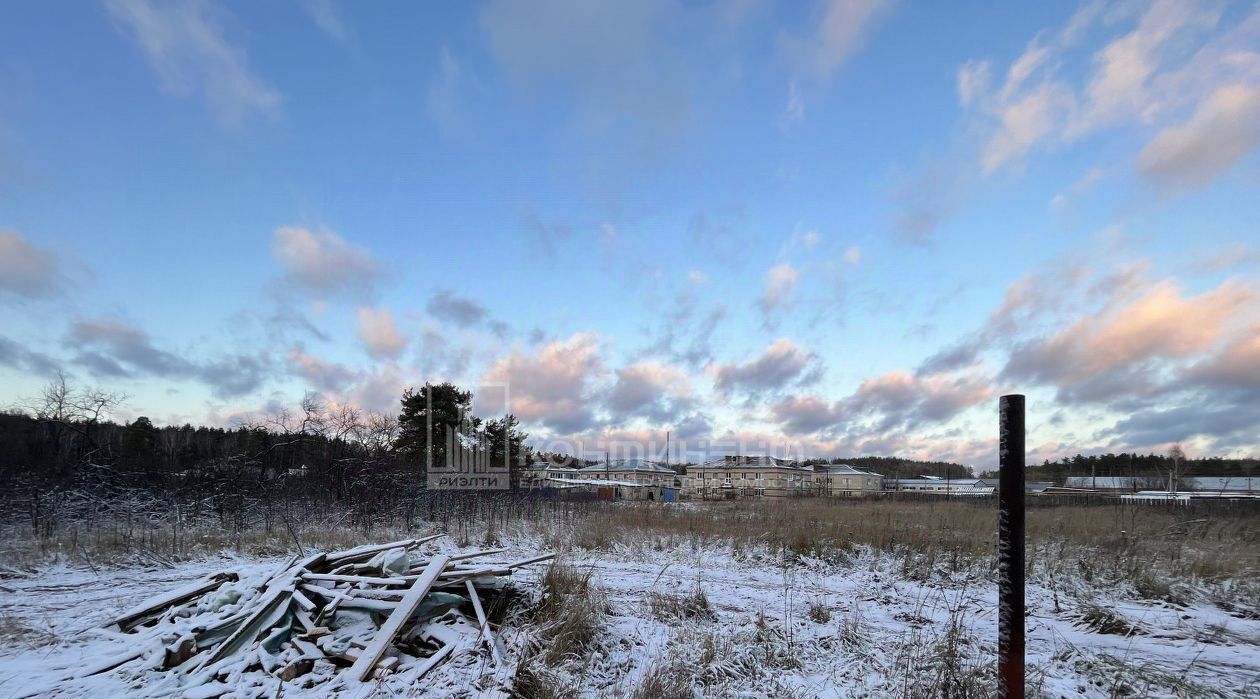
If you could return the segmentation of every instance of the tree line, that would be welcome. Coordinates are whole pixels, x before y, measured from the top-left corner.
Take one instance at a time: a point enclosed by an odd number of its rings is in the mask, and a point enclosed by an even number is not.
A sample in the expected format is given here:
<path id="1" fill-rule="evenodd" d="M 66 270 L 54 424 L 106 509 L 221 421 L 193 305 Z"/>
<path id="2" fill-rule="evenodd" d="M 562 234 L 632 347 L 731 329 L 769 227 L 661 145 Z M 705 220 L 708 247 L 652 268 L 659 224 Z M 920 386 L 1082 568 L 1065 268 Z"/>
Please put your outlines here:
<path id="1" fill-rule="evenodd" d="M 1041 465 L 1029 464 L 1026 468 L 1026 479 L 1061 483 L 1069 476 L 1126 477 L 1165 482 L 1171 473 L 1178 477 L 1208 476 L 1239 477 L 1260 477 L 1260 458 L 1226 458 L 1218 457 L 1188 458 L 1178 444 L 1163 454 L 1114 453 L 1066 456 L 1053 461 L 1045 459 Z M 984 474 L 996 477 L 996 472 Z"/>
<path id="2" fill-rule="evenodd" d="M 335 503 L 366 516 L 417 498 L 424 492 L 428 465 L 444 463 L 452 446 L 485 452 L 494 463 L 508 463 L 512 485 L 518 483 L 517 469 L 531 457 L 518 421 L 512 414 L 485 420 L 470 414 L 472 394 L 448 383 L 406 390 L 397 416 L 327 404 L 314 395 L 307 395 L 296 410 L 282 409 L 232 427 L 157 426 L 145 415 L 123 424 L 110 420 L 127 396 L 95 388 L 74 387 L 60 375 L 21 405 L 0 414 L 0 486 L 7 495 L 1 503 L 6 519 L 27 518 L 36 528 L 56 510 L 89 507 L 99 509 L 114 496 L 143 494 L 168 502 L 197 504 L 228 520 L 251 507 L 273 508 L 274 504 L 297 500 L 316 508 Z"/>

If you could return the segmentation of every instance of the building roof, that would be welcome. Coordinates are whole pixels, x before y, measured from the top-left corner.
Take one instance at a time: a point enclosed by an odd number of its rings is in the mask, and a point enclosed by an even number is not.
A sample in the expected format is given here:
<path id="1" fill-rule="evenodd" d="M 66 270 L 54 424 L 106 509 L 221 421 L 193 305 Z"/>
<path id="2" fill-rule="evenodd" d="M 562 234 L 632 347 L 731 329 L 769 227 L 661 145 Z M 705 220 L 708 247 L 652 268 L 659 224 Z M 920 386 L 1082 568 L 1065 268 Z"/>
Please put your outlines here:
<path id="1" fill-rule="evenodd" d="M 1144 487 L 1147 483 L 1158 483 L 1162 480 L 1159 476 L 1143 477 L 1136 478 L 1127 476 L 1070 476 L 1065 479 L 1065 487 L 1074 488 L 1126 489 L 1134 489 L 1140 485 Z"/>
<path id="2" fill-rule="evenodd" d="M 578 470 L 583 473 L 596 473 L 610 471 L 623 471 L 646 472 L 673 475 L 677 475 L 674 470 L 657 462 L 644 459 L 623 459 L 609 462 L 605 464 L 595 464 Z"/>
<path id="3" fill-rule="evenodd" d="M 576 468 L 562 466 L 553 462 L 539 461 L 530 463 L 526 466 L 526 470 L 572 473 L 575 473 L 580 469 Z"/>
<path id="4" fill-rule="evenodd" d="M 693 468 L 708 469 L 742 469 L 787 468 L 804 470 L 812 472 L 812 468 L 803 467 L 798 461 L 779 458 L 767 455 L 741 455 L 737 456 L 729 455 L 718 459 L 712 460 L 698 465 Z"/>
<path id="5" fill-rule="evenodd" d="M 885 482 L 899 486 L 908 485 L 931 485 L 955 487 L 967 487 L 990 488 L 998 486 L 996 481 L 988 481 L 984 479 L 972 478 L 949 479 L 937 478 L 911 478 L 907 479 L 885 478 Z"/>
<path id="6" fill-rule="evenodd" d="M 1200 476 L 1196 477 L 1184 477 L 1180 479 L 1183 488 L 1201 491 L 1240 492 L 1251 492 L 1260 491 L 1260 477 L 1236 476 L 1232 477 L 1218 476 Z"/>
<path id="7" fill-rule="evenodd" d="M 591 486 L 624 487 L 631 488 L 648 487 L 644 484 L 606 479 L 584 479 L 562 478 L 551 477 L 548 481 L 562 484 L 578 486 Z"/>
<path id="8" fill-rule="evenodd" d="M 875 474 L 857 469 L 847 464 L 828 464 L 821 467 L 822 471 L 830 475 L 848 475 L 871 476 L 879 477 L 879 474 Z"/>

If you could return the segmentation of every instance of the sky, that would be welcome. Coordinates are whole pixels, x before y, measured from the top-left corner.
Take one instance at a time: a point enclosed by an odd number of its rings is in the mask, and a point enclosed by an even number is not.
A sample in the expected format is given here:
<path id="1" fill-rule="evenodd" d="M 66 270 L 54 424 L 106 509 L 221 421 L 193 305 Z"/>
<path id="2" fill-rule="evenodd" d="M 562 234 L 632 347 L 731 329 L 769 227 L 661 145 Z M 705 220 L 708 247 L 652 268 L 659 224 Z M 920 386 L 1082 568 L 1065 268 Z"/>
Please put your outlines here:
<path id="1" fill-rule="evenodd" d="M 75 386 L 101 386 L 128 395 L 114 418 L 227 426 L 257 419 L 316 393 L 327 403 L 395 414 L 404 389 L 447 380 L 476 391 L 479 415 L 517 414 L 538 449 L 663 456 L 668 431 L 673 458 L 735 451 L 811 457 L 874 454 L 995 465 L 998 396 L 1026 393 L 1029 459 L 1182 445 L 1191 456 L 1257 454 L 1260 429 L 1260 4 L 1244 2 L 949 3 L 867 0 L 578 3 L 556 0 L 413 3 L 409 2 L 111 0 L 6 4 L 0 24 L 0 405 L 20 409 L 59 371 Z"/>

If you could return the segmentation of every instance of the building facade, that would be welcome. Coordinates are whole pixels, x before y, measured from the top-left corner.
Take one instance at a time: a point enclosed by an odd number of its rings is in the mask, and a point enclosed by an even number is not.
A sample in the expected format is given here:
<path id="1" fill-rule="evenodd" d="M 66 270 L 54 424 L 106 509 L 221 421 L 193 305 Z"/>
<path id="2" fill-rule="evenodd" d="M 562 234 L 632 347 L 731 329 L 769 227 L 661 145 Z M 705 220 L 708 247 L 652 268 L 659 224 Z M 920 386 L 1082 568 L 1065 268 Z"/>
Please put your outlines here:
<path id="1" fill-rule="evenodd" d="M 863 471 L 846 464 L 828 464 L 815 467 L 814 483 L 819 495 L 834 497 L 865 497 L 879 495 L 883 487 L 883 477 L 878 474 Z"/>
<path id="2" fill-rule="evenodd" d="M 551 482 L 569 485 L 588 484 L 599 492 L 600 496 L 609 499 L 643 500 L 671 502 L 685 496 L 687 477 L 660 463 L 643 459 L 622 459 L 567 472 L 560 480 L 552 476 Z"/>
<path id="3" fill-rule="evenodd" d="M 800 466 L 797 462 L 769 456 L 727 456 L 719 459 L 688 467 L 688 492 L 691 497 L 702 499 L 730 499 L 746 497 L 789 497 L 815 495 L 816 491 L 815 471 L 811 468 Z"/>
<path id="4" fill-rule="evenodd" d="M 884 480 L 884 487 L 886 491 L 945 495 L 956 496 L 980 496 L 993 495 L 996 491 L 997 482 L 978 478 L 958 479 L 928 478 L 903 479 L 888 478 Z"/>

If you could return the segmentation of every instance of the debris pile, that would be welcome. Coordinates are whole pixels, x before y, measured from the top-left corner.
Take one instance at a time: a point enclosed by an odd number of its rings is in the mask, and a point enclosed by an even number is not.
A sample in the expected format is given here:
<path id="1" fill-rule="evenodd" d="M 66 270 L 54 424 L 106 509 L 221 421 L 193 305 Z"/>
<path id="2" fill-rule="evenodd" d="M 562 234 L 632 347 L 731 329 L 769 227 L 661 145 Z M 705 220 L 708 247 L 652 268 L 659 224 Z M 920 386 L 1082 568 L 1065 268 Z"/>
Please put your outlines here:
<path id="1" fill-rule="evenodd" d="M 217 573 L 200 582 L 145 601 L 115 619 L 111 625 L 135 639 L 127 652 L 75 673 L 78 678 L 109 671 L 140 659 L 147 668 L 166 670 L 163 684 L 170 690 L 203 687 L 211 697 L 216 685 L 228 691 L 245 672 L 261 672 L 301 686 L 351 686 L 403 672 L 408 683 L 419 679 L 459 649 L 485 644 L 496 667 L 503 665 L 502 653 L 482 605 L 481 595 L 502 590 L 504 578 L 519 567 L 548 560 L 552 554 L 508 563 L 486 563 L 484 558 L 506 553 L 506 548 L 448 555 L 420 553 L 422 546 L 439 535 L 292 559 L 261 581 L 244 581 L 234 572 Z M 459 611 L 471 607 L 472 616 Z"/>

